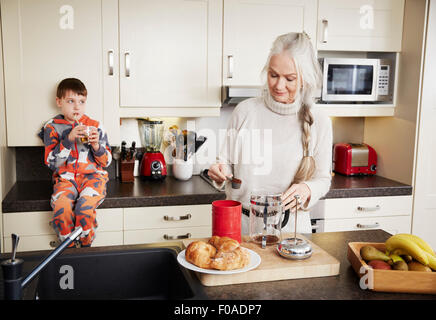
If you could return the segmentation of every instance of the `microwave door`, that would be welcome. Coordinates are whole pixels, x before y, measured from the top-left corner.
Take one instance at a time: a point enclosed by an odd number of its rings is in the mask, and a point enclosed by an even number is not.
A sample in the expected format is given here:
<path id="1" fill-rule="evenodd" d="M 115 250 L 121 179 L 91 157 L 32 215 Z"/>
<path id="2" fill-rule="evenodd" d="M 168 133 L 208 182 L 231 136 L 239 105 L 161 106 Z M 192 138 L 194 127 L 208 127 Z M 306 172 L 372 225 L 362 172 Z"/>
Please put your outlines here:
<path id="1" fill-rule="evenodd" d="M 376 88 L 378 67 L 376 65 L 376 60 L 375 62 L 370 64 L 354 63 L 334 63 L 332 62 L 324 64 L 323 91 L 323 101 L 375 101 L 376 97 Z"/>

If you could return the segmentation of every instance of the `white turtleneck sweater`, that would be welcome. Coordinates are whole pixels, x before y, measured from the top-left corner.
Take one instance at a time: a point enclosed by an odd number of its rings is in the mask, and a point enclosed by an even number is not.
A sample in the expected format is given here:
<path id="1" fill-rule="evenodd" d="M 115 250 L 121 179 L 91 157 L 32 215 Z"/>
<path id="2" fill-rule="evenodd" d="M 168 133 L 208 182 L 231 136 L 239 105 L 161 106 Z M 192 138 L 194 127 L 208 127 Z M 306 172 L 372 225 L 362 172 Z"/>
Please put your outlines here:
<path id="1" fill-rule="evenodd" d="M 239 103 L 232 114 L 227 132 L 227 136 L 221 149 L 218 161 L 225 164 L 227 173 L 232 173 L 234 177 L 243 180 L 240 189 L 232 189 L 231 183 L 227 183 L 225 188 L 227 199 L 240 201 L 248 210 L 251 193 L 272 194 L 283 193 L 289 188 L 303 156 L 302 137 L 302 130 L 298 118 L 299 102 L 287 105 L 276 102 L 264 94 L 264 97 L 252 98 Z M 311 141 L 309 145 L 309 154 L 315 158 L 316 170 L 314 176 L 308 181 L 303 181 L 311 189 L 311 197 L 304 211 L 299 211 L 297 226 L 297 232 L 307 233 L 311 232 L 310 216 L 308 210 L 323 196 L 328 192 L 331 181 L 332 143 L 332 129 L 330 120 L 323 112 L 312 110 L 314 122 L 311 128 Z M 243 214 L 242 221 L 242 234 L 248 234 L 248 218 Z M 284 230 L 289 232 L 294 230 L 294 218 L 290 217 L 289 222 Z"/>

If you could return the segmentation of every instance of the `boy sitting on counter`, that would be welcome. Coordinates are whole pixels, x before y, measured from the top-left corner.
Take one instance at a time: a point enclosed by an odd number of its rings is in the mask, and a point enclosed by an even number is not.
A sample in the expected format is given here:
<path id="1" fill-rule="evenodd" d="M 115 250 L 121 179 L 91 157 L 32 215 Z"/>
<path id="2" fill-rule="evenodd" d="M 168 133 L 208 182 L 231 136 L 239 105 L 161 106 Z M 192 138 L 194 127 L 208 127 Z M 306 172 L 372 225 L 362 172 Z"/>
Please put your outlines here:
<path id="1" fill-rule="evenodd" d="M 56 96 L 56 105 L 62 112 L 48 121 L 41 130 L 40 135 L 44 142 L 45 148 L 44 162 L 54 172 L 52 177 L 54 184 L 51 205 L 53 209 L 53 215 L 52 224 L 60 241 L 64 240 L 77 228 L 81 226 L 83 230 L 78 241 L 71 243 L 69 247 L 90 246 L 95 238 L 95 229 L 97 228 L 96 209 L 103 201 L 106 195 L 106 184 L 108 180 L 108 174 L 103 168 L 108 167 L 112 159 L 111 151 L 107 136 L 100 123 L 88 117 L 85 113 L 87 90 L 85 86 L 79 79 L 68 78 L 61 81 L 58 86 Z"/>

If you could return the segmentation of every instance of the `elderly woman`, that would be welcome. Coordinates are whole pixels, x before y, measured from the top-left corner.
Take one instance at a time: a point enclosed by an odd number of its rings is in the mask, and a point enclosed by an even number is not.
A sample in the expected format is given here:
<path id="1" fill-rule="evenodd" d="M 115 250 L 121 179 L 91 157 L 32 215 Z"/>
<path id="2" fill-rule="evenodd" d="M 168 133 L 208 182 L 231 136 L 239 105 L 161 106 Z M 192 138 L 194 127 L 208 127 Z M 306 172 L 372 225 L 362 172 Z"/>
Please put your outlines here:
<path id="1" fill-rule="evenodd" d="M 310 233 L 311 229 L 309 210 L 329 189 L 331 181 L 332 128 L 330 119 L 312 108 L 314 93 L 321 81 L 321 71 L 312 45 L 306 33 L 289 33 L 280 36 L 275 40 L 263 71 L 266 81 L 261 97 L 248 99 L 238 104 L 232 114 L 225 141 L 220 152 L 217 163 L 210 166 L 209 175 L 217 185 L 225 182 L 227 177 L 233 176 L 243 181 L 240 189 L 233 189 L 231 183 L 226 184 L 226 195 L 228 199 L 240 201 L 243 205 L 242 234 L 248 234 L 250 197 L 252 193 L 269 194 L 282 194 L 282 201 L 285 210 L 295 211 L 295 207 L 302 208 L 298 212 L 297 232 Z M 258 157 L 250 158 L 255 152 L 256 143 L 264 151 L 262 160 Z M 294 220 L 290 218 L 284 230 L 289 231 L 294 229 Z M 300 202 L 296 204 L 295 195 L 300 196 Z"/>

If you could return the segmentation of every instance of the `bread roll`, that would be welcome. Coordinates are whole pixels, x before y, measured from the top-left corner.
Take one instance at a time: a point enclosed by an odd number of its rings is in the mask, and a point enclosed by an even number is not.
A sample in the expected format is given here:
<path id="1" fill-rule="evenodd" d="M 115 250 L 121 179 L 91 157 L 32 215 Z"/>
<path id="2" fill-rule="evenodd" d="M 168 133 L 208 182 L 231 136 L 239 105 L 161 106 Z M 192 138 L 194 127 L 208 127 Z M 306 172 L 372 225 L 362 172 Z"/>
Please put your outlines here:
<path id="1" fill-rule="evenodd" d="M 223 250 L 218 251 L 214 258 L 212 260 L 211 266 L 213 269 L 224 270 L 231 270 L 243 268 L 249 264 L 249 253 L 244 249 L 239 247 L 232 251 L 221 251 Z"/>
<path id="2" fill-rule="evenodd" d="M 203 241 L 194 241 L 189 244 L 186 250 L 185 255 L 186 260 L 191 263 L 201 268 L 208 269 L 212 269 L 211 265 L 212 259 L 216 253 L 216 248 L 213 246 Z"/>
<path id="3" fill-rule="evenodd" d="M 187 261 L 201 268 L 207 269 L 228 270 L 240 269 L 248 265 L 250 260 L 248 252 L 243 248 L 241 248 L 239 242 L 228 237 L 213 236 L 207 243 L 203 241 L 195 241 L 190 243 L 187 248 L 185 253 L 185 257 Z"/>
<path id="4" fill-rule="evenodd" d="M 230 252 L 240 247 L 240 246 L 239 242 L 231 238 L 227 237 L 212 236 L 208 243 L 212 245 L 219 251 Z"/>

